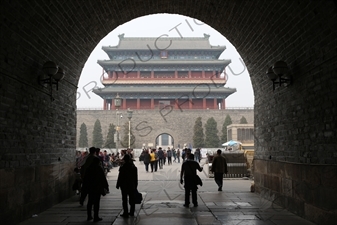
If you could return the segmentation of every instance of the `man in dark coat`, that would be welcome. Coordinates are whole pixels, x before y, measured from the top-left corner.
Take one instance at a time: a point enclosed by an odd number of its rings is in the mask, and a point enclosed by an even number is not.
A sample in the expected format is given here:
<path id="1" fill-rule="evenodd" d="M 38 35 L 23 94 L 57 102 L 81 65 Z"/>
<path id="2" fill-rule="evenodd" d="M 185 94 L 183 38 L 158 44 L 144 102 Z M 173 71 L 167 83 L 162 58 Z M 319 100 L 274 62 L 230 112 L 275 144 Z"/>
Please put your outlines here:
<path id="1" fill-rule="evenodd" d="M 150 159 L 150 155 L 147 149 L 143 151 L 143 160 L 145 165 L 145 169 L 147 173 L 149 170 Z"/>
<path id="2" fill-rule="evenodd" d="M 158 160 L 159 166 L 160 167 L 158 168 L 163 169 L 164 161 L 164 153 L 161 147 L 160 146 L 158 150 L 158 154 L 159 162 Z"/>
<path id="3" fill-rule="evenodd" d="M 134 216 L 135 210 L 135 193 L 137 189 L 138 183 L 138 171 L 132 160 L 128 154 L 126 154 L 123 158 L 124 163 L 123 164 L 120 168 L 116 186 L 117 189 L 121 188 L 122 200 L 123 212 L 122 217 L 127 218 L 130 216 Z M 129 196 L 130 211 L 129 213 L 128 209 L 128 198 Z"/>
<path id="4" fill-rule="evenodd" d="M 87 221 L 94 220 L 94 222 L 97 222 L 102 220 L 103 219 L 99 217 L 100 199 L 102 194 L 104 194 L 109 191 L 109 186 L 103 170 L 101 166 L 100 161 L 98 157 L 94 157 L 90 165 L 86 170 L 86 172 L 84 176 L 83 184 L 83 188 L 85 189 L 88 194 L 87 211 Z M 92 217 L 92 205 L 94 208 L 94 217 Z"/>
<path id="5" fill-rule="evenodd" d="M 185 194 L 185 202 L 184 207 L 189 207 L 190 201 L 190 192 L 192 192 L 192 201 L 194 205 L 194 207 L 198 207 L 197 196 L 197 183 L 195 178 L 196 176 L 196 170 L 202 171 L 204 169 L 200 167 L 200 166 L 198 162 L 194 161 L 194 157 L 193 153 L 188 155 L 189 158 L 185 160 L 182 165 L 180 177 L 180 183 L 183 184 L 184 182 Z"/>
<path id="6" fill-rule="evenodd" d="M 87 168 L 92 164 L 94 158 L 98 158 L 96 154 L 96 148 L 94 147 L 90 147 L 89 149 L 89 153 L 84 160 L 80 170 L 81 179 L 84 180 L 84 179 L 86 172 Z M 84 203 L 84 201 L 87 195 L 88 194 L 86 189 L 84 187 L 86 186 L 82 186 L 80 198 L 80 205 L 83 205 Z"/>
<path id="7" fill-rule="evenodd" d="M 168 165 L 172 165 L 172 152 L 168 146 L 167 154 L 168 164 Z"/>
<path id="8" fill-rule="evenodd" d="M 227 167 L 227 165 L 226 158 L 220 154 L 223 152 L 219 149 L 217 150 L 217 154 L 213 159 L 211 170 L 214 174 L 214 179 L 215 181 L 218 186 L 218 191 L 222 191 L 223 181 L 223 174 L 228 172 Z"/>

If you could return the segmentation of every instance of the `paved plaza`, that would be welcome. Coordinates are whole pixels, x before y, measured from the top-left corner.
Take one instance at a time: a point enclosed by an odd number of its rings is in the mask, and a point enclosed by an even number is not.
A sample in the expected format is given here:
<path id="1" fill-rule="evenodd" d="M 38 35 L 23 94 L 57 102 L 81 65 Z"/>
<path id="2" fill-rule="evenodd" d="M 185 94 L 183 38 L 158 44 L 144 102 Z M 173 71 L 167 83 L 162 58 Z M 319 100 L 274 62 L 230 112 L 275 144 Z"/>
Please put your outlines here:
<path id="1" fill-rule="evenodd" d="M 179 182 L 179 177 L 181 164 L 175 163 L 172 165 L 167 165 L 155 172 L 146 173 L 144 165 L 137 160 L 135 163 L 138 168 L 139 184 L 138 190 L 142 193 L 144 198 L 142 204 L 136 205 L 136 216 L 125 219 L 119 216 L 122 211 L 121 195 L 120 191 L 115 188 L 118 171 L 118 167 L 113 168 L 108 175 L 108 179 L 110 187 L 110 193 L 101 199 L 100 216 L 104 219 L 96 224 L 104 225 L 122 225 L 126 224 L 149 225 L 153 224 L 170 225 L 240 225 L 309 225 L 313 224 L 262 198 L 258 195 L 250 192 L 250 188 L 252 180 L 247 180 L 239 178 L 233 179 L 224 179 L 224 186 L 222 192 L 217 191 L 217 186 L 212 178 L 208 178 L 208 168 L 204 161 L 201 161 L 201 165 L 204 165 L 204 171 L 198 174 L 203 180 L 203 186 L 198 189 L 198 207 L 193 207 L 187 208 L 183 207 L 184 201 L 184 191 L 183 187 Z M 79 204 L 79 196 L 76 195 L 55 206 L 19 224 L 21 225 L 71 225 L 92 224 L 92 221 L 86 222 L 86 207 Z"/>

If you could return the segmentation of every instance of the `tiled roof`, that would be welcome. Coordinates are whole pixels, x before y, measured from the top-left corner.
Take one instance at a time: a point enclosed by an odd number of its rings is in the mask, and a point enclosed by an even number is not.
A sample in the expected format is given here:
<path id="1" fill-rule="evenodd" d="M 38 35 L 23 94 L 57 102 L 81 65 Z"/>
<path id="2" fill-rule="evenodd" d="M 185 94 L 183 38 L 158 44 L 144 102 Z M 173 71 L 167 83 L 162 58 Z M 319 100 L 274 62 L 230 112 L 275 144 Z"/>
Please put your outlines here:
<path id="1" fill-rule="evenodd" d="M 150 48 L 154 50 L 156 49 L 161 50 L 169 49 L 170 50 L 176 49 L 181 50 L 191 50 L 196 49 L 209 50 L 216 49 L 221 50 L 225 50 L 226 46 L 211 46 L 209 40 L 209 35 L 204 35 L 204 37 L 182 37 L 184 38 L 176 37 L 168 37 L 164 36 L 160 37 L 124 37 L 124 34 L 119 35 L 120 40 L 118 46 L 104 46 L 101 48 L 105 51 L 120 49 L 129 50 L 139 50 L 144 49 L 148 50 L 150 46 Z"/>

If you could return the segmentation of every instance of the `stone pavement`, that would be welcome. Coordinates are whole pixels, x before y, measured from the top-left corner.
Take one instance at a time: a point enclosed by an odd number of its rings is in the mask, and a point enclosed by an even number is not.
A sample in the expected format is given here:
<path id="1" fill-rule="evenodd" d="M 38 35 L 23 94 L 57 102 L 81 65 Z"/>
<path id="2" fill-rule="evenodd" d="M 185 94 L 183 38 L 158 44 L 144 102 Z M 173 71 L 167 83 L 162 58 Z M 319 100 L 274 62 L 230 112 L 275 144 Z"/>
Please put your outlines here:
<path id="1" fill-rule="evenodd" d="M 258 195 L 250 192 L 251 180 L 238 179 L 224 179 L 224 187 L 222 192 L 217 192 L 217 186 L 213 179 L 207 177 L 208 169 L 207 165 L 204 166 L 204 171 L 198 174 L 203 179 L 204 185 L 198 189 L 198 207 L 193 207 L 187 208 L 183 207 L 184 201 L 184 190 L 182 186 L 179 182 L 179 177 L 181 164 L 175 163 L 168 165 L 154 173 L 146 173 L 144 165 L 137 161 L 135 163 L 138 168 L 139 184 L 138 190 L 143 193 L 143 203 L 136 206 L 136 216 L 125 219 L 119 216 L 122 211 L 121 195 L 120 190 L 115 189 L 116 180 L 118 173 L 118 168 L 113 168 L 108 176 L 111 193 L 101 198 L 100 216 L 104 219 L 96 224 L 104 225 L 120 225 L 129 224 L 146 225 L 151 224 L 155 225 L 159 224 L 166 225 L 219 225 L 223 224 L 230 225 L 279 225 L 283 224 L 292 225 L 311 225 L 313 224 L 262 198 Z M 21 225 L 73 225 L 92 224 L 92 221 L 86 222 L 86 207 L 79 205 L 79 196 L 75 196 L 19 224 Z M 203 165 L 204 161 L 200 163 Z"/>

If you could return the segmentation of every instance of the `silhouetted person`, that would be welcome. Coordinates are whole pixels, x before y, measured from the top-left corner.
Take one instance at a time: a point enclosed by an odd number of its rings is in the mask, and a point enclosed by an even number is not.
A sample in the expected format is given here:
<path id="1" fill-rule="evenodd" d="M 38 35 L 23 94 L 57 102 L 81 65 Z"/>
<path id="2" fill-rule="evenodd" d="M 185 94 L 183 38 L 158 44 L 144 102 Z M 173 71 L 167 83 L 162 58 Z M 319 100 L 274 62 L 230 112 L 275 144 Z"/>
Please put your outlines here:
<path id="1" fill-rule="evenodd" d="M 172 165 L 172 150 L 170 150 L 169 146 L 167 152 L 168 165 Z"/>
<path id="2" fill-rule="evenodd" d="M 124 160 L 124 164 L 120 167 L 117 181 L 116 186 L 117 189 L 121 188 L 122 200 L 123 212 L 122 217 L 126 218 L 130 216 L 134 216 L 135 208 L 135 193 L 137 189 L 138 183 L 138 171 L 132 160 L 129 155 L 125 155 L 123 159 Z M 128 210 L 128 197 L 129 199 L 130 209 L 130 213 Z"/>
<path id="3" fill-rule="evenodd" d="M 149 170 L 150 159 L 150 155 L 147 149 L 143 151 L 143 160 L 145 167 L 146 172 L 150 171 Z"/>
<path id="4" fill-rule="evenodd" d="M 194 153 L 195 159 L 195 161 L 199 162 L 200 164 L 201 156 L 200 148 L 197 148 Z"/>
<path id="5" fill-rule="evenodd" d="M 211 170 L 214 174 L 214 179 L 216 183 L 218 186 L 218 191 L 222 191 L 223 183 L 223 176 L 224 172 L 226 175 L 228 171 L 227 169 L 227 165 L 226 158 L 220 154 L 223 152 L 219 149 L 217 151 L 217 155 L 213 157 L 213 160 Z"/>
<path id="6" fill-rule="evenodd" d="M 104 194 L 104 188 L 108 193 L 109 187 L 109 186 L 103 170 L 101 166 L 101 163 L 98 157 L 94 157 L 91 164 L 90 165 L 86 170 L 85 176 L 84 177 L 83 186 L 85 190 L 86 190 L 88 194 L 87 211 L 87 221 L 94 219 L 94 222 L 100 221 L 103 219 L 99 217 L 100 199 L 102 194 Z M 92 205 L 94 209 L 94 217 L 92 217 Z"/>
<path id="7" fill-rule="evenodd" d="M 89 153 L 83 161 L 83 165 L 81 166 L 80 173 L 83 181 L 86 173 L 87 168 L 92 164 L 94 158 L 98 158 L 96 154 L 96 148 L 94 147 L 90 147 L 89 149 Z M 80 201 L 80 205 L 83 205 L 85 199 L 87 195 L 87 190 L 82 186 L 81 190 Z"/>
<path id="8" fill-rule="evenodd" d="M 158 151 L 157 155 L 158 153 L 159 162 L 158 160 L 159 166 L 160 167 L 158 168 L 163 169 L 164 161 L 165 158 L 164 153 L 161 147 L 159 147 Z"/>
<path id="9" fill-rule="evenodd" d="M 179 147 L 176 152 L 176 156 L 178 160 L 178 163 L 180 163 L 180 157 L 181 153 Z"/>
<path id="10" fill-rule="evenodd" d="M 185 194 L 185 202 L 184 207 L 189 207 L 190 201 L 190 192 L 192 192 L 192 201 L 194 205 L 194 207 L 198 207 L 197 196 L 197 186 L 195 177 L 196 175 L 196 170 L 202 171 L 203 168 L 201 168 L 198 162 L 194 161 L 194 155 L 189 153 L 188 157 L 182 165 L 180 177 L 180 183 L 183 184 L 184 182 Z"/>

